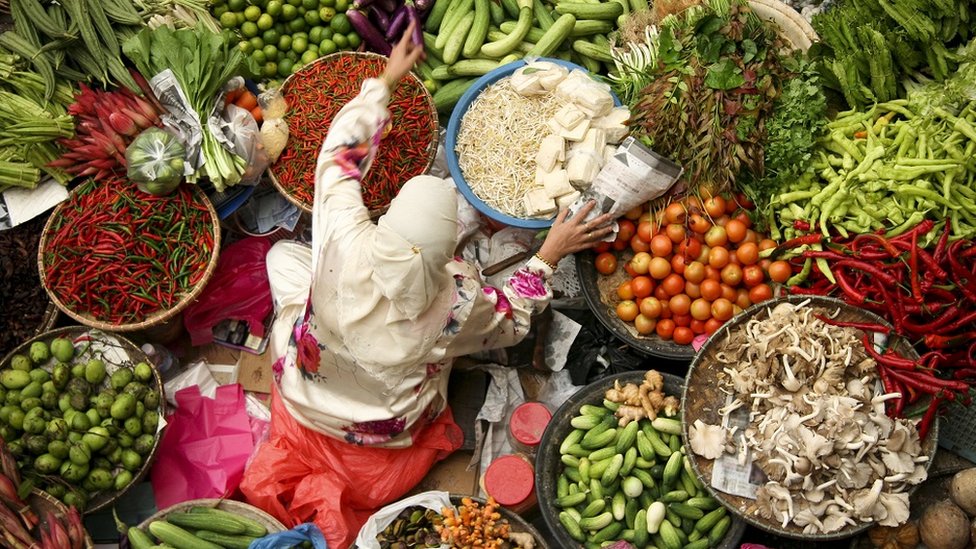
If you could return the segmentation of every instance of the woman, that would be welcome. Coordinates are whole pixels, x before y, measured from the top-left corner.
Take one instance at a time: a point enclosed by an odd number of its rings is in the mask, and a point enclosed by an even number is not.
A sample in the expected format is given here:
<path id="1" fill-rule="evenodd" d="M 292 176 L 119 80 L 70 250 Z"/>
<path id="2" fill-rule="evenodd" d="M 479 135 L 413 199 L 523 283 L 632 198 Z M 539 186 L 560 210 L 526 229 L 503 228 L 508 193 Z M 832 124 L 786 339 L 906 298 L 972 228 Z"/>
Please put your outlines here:
<path id="1" fill-rule="evenodd" d="M 368 169 L 389 118 L 387 107 L 391 90 L 424 54 L 405 37 L 393 50 L 382 78 L 366 80 L 359 95 L 338 113 L 321 151 L 317 167 L 311 248 L 292 242 L 278 242 L 267 255 L 268 272 L 278 317 L 272 336 L 276 385 L 272 398 L 271 440 L 260 447 L 243 480 L 242 490 L 249 500 L 290 524 L 314 520 L 333 547 L 348 547 L 362 524 L 377 508 L 402 496 L 422 479 L 434 463 L 458 448 L 463 438 L 445 402 L 452 357 L 515 344 L 527 334 L 531 315 L 547 307 L 552 295 L 547 279 L 564 255 L 590 247 L 611 232 L 607 215 L 582 224 L 592 204 L 568 221 L 564 212 L 560 213 L 538 253 L 501 288 L 483 286 L 475 267 L 453 256 L 457 247 L 456 194 L 453 183 L 425 175 L 408 181 L 375 226 L 361 198 L 360 180 Z"/>

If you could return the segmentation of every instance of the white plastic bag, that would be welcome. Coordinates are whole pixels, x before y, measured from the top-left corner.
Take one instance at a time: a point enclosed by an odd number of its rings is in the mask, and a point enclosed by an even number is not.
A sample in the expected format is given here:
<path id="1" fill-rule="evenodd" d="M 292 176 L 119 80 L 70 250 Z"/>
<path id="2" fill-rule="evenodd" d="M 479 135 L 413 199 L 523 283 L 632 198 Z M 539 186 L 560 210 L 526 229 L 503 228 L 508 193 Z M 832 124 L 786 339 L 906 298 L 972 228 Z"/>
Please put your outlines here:
<path id="1" fill-rule="evenodd" d="M 420 506 L 424 508 L 433 510 L 439 514 L 444 507 L 453 507 L 448 493 L 441 491 L 428 491 L 398 501 L 384 507 L 372 515 L 362 527 L 357 537 L 355 544 L 359 549 L 381 549 L 380 545 L 376 538 L 385 528 L 395 520 L 401 511 L 412 506 Z M 449 549 L 450 545 L 442 545 L 441 549 Z"/>

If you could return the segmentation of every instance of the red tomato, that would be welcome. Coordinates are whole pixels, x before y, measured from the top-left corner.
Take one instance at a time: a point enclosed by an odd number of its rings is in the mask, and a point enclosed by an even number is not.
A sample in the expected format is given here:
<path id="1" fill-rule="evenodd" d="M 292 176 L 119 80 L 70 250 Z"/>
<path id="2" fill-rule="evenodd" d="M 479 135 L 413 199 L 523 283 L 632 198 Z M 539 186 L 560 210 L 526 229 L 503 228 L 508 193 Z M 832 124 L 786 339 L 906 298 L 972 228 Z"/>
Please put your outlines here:
<path id="1" fill-rule="evenodd" d="M 729 253 L 727 249 L 723 247 L 715 247 L 710 249 L 708 260 L 709 265 L 717 269 L 720 269 L 726 266 L 729 262 Z"/>
<path id="2" fill-rule="evenodd" d="M 758 234 L 754 231 L 749 228 L 746 232 L 746 236 L 742 242 L 749 242 L 758 244 L 760 240 Z"/>
<path id="3" fill-rule="evenodd" d="M 704 217 L 696 213 L 691 215 L 689 219 L 689 228 L 694 232 L 698 234 L 704 234 L 711 228 L 712 224 Z"/>
<path id="4" fill-rule="evenodd" d="M 626 249 L 629 245 L 629 241 L 625 240 L 620 240 L 622 239 L 618 238 L 612 243 L 612 249 L 618 251 L 622 251 Z"/>
<path id="5" fill-rule="evenodd" d="M 655 330 L 656 334 L 663 339 L 670 340 L 672 336 L 676 326 L 674 321 L 669 319 L 658 320 Z"/>
<path id="6" fill-rule="evenodd" d="M 687 295 L 683 293 L 679 293 L 672 297 L 669 302 L 669 309 L 676 315 L 687 315 L 690 309 L 691 303 L 691 298 Z"/>
<path id="7" fill-rule="evenodd" d="M 684 257 L 680 255 L 674 255 L 671 260 L 672 271 L 680 275 L 684 273 L 686 265 Z"/>
<path id="8" fill-rule="evenodd" d="M 624 215 L 625 218 L 631 220 L 635 220 L 639 219 L 642 214 L 644 213 L 642 205 L 638 205 L 627 212 Z"/>
<path id="9" fill-rule="evenodd" d="M 693 329 L 689 327 L 680 326 L 676 327 L 672 335 L 674 342 L 680 345 L 687 345 L 691 344 L 695 336 Z"/>
<path id="10" fill-rule="evenodd" d="M 771 259 L 767 258 L 762 258 L 758 263 L 758 264 L 764 271 L 768 271 L 769 266 L 771 265 L 773 261 Z"/>
<path id="11" fill-rule="evenodd" d="M 712 316 L 717 319 L 723 321 L 730 319 L 733 315 L 733 305 L 731 301 L 723 297 L 712 302 L 711 308 Z M 618 316 L 619 314 L 619 305 L 618 307 Z"/>
<path id="12" fill-rule="evenodd" d="M 735 198 L 740 207 L 749 210 L 754 208 L 754 204 L 745 193 L 738 193 Z"/>
<path id="13" fill-rule="evenodd" d="M 712 248 L 726 245 L 728 241 L 727 233 L 725 228 L 718 226 L 712 226 L 707 232 L 704 237 L 705 243 Z"/>
<path id="14" fill-rule="evenodd" d="M 777 245 L 774 240 L 767 238 L 763 238 L 759 243 L 759 250 L 762 251 L 769 249 L 775 248 Z"/>
<path id="15" fill-rule="evenodd" d="M 685 226 L 678 224 L 674 224 L 672 223 L 667 226 L 665 230 L 666 235 L 671 239 L 672 243 L 676 244 L 681 242 L 685 239 L 686 233 Z"/>
<path id="16" fill-rule="evenodd" d="M 765 278 L 765 274 L 762 268 L 758 265 L 748 265 L 743 268 L 743 283 L 748 288 L 752 288 L 762 283 Z"/>
<path id="17" fill-rule="evenodd" d="M 706 321 L 711 317 L 711 302 L 702 298 L 698 298 L 693 301 L 690 306 L 690 314 L 695 320 Z"/>
<path id="18" fill-rule="evenodd" d="M 689 282 L 686 278 L 685 286 L 684 290 L 687 295 L 693 299 L 701 297 L 700 284 Z"/>
<path id="19" fill-rule="evenodd" d="M 721 271 L 710 265 L 705 265 L 705 274 L 706 274 L 705 278 L 717 281 L 721 281 L 720 273 Z"/>
<path id="20" fill-rule="evenodd" d="M 634 320 L 639 313 L 638 305 L 633 300 L 624 300 L 619 303 L 616 308 L 616 315 L 622 320 L 626 322 L 630 322 Z"/>
<path id="21" fill-rule="evenodd" d="M 632 221 L 628 219 L 621 219 L 617 221 L 618 227 L 617 239 L 621 240 L 628 241 L 636 234 L 636 224 Z"/>
<path id="22" fill-rule="evenodd" d="M 674 296 L 683 292 L 684 288 L 684 280 L 680 275 L 672 273 L 670 274 L 661 282 L 661 286 L 664 287 L 666 293 L 670 296 Z"/>
<path id="23" fill-rule="evenodd" d="M 730 219 L 727 215 L 724 215 L 714 220 L 714 225 L 722 227 L 725 227 Z"/>
<path id="24" fill-rule="evenodd" d="M 721 269 L 721 275 L 722 282 L 732 287 L 737 286 L 743 280 L 743 273 L 742 268 L 738 265 L 730 264 Z"/>
<path id="25" fill-rule="evenodd" d="M 642 335 L 648 335 L 654 332 L 657 322 L 657 320 L 648 317 L 640 313 L 634 320 L 634 325 L 638 333 Z"/>
<path id="26" fill-rule="evenodd" d="M 749 297 L 749 291 L 744 288 L 738 288 L 736 298 L 734 304 L 743 309 L 748 308 L 752 303 Z"/>
<path id="27" fill-rule="evenodd" d="M 778 260 L 771 263 L 768 269 L 768 273 L 771 280 L 778 283 L 785 283 L 792 275 L 792 269 L 789 263 L 783 260 Z"/>
<path id="28" fill-rule="evenodd" d="M 650 242 L 650 250 L 653 255 L 657 257 L 665 257 L 672 253 L 673 244 L 670 238 L 666 235 L 662 234 L 658 234 L 653 237 Z"/>
<path id="29" fill-rule="evenodd" d="M 722 283 L 720 286 L 722 295 L 720 296 L 734 303 L 737 295 L 736 289 L 726 284 Z"/>
<path id="30" fill-rule="evenodd" d="M 696 335 L 705 334 L 705 322 L 697 319 L 693 319 L 690 324 L 690 327 L 694 334 Z"/>
<path id="31" fill-rule="evenodd" d="M 631 281 L 627 281 L 623 282 L 617 287 L 617 293 L 618 297 L 622 300 L 633 300 L 636 296 L 632 286 Z"/>
<path id="32" fill-rule="evenodd" d="M 661 280 L 671 274 L 671 264 L 667 259 L 660 257 L 654 257 L 649 264 L 649 270 L 648 272 L 653 279 Z"/>
<path id="33" fill-rule="evenodd" d="M 609 252 L 605 252 L 597 255 L 595 259 L 595 267 L 598 272 L 604 275 L 609 275 L 615 273 L 617 266 L 617 259 L 615 255 Z"/>
<path id="34" fill-rule="evenodd" d="M 632 267 L 633 271 L 639 275 L 643 275 L 647 274 L 650 264 L 652 258 L 648 252 L 637 252 L 631 260 L 628 265 Z"/>
<path id="35" fill-rule="evenodd" d="M 624 265 L 624 269 L 627 274 L 632 278 L 640 275 L 641 273 L 636 272 L 630 262 L 629 262 L 625 264 Z"/>
<path id="36" fill-rule="evenodd" d="M 635 296 L 638 298 L 644 298 L 651 295 L 654 289 L 654 285 L 650 278 L 643 276 L 638 276 L 630 281 L 631 287 Z"/>
<path id="37" fill-rule="evenodd" d="M 735 252 L 736 256 L 742 265 L 753 265 L 759 260 L 759 250 L 757 244 L 750 242 L 743 242 Z"/>
<path id="38" fill-rule="evenodd" d="M 701 253 L 701 242 L 696 239 L 691 238 L 687 238 L 678 245 L 678 252 L 687 259 L 696 259 Z"/>
<path id="39" fill-rule="evenodd" d="M 706 277 L 705 265 L 698 261 L 692 261 L 685 266 L 685 270 L 683 274 L 686 280 L 686 281 L 697 284 L 701 283 Z"/>
<path id="40" fill-rule="evenodd" d="M 720 196 L 713 196 L 706 199 L 703 204 L 706 212 L 713 218 L 719 217 L 725 213 L 726 205 L 726 200 Z"/>
<path id="41" fill-rule="evenodd" d="M 646 317 L 652 319 L 656 319 L 661 315 L 663 308 L 661 301 L 655 297 L 647 297 L 642 300 L 639 305 L 640 313 Z"/>
<path id="42" fill-rule="evenodd" d="M 725 210 L 727 214 L 732 214 L 739 206 L 735 197 L 734 196 L 730 197 L 726 197 L 726 208 Z"/>
<path id="43" fill-rule="evenodd" d="M 721 326 L 724 322 L 714 318 L 709 318 L 705 323 L 705 333 L 710 335 L 717 331 Z"/>
<path id="44" fill-rule="evenodd" d="M 769 285 L 765 284 L 761 284 L 756 286 L 749 291 L 749 297 L 751 302 L 758 303 L 772 298 L 772 291 Z"/>
<path id="45" fill-rule="evenodd" d="M 651 222 L 647 221 L 642 221 L 638 224 L 637 231 L 637 236 L 642 240 L 646 242 L 650 242 L 654 236 L 658 232 L 655 226 Z"/>
<path id="46" fill-rule="evenodd" d="M 679 224 L 684 223 L 686 216 L 686 211 L 685 206 L 678 202 L 673 202 L 667 206 L 664 213 L 668 223 L 675 224 Z"/>
<path id="47" fill-rule="evenodd" d="M 649 252 L 650 248 L 648 242 L 641 239 L 636 233 L 630 240 L 630 245 L 631 249 L 635 252 Z"/>
<path id="48" fill-rule="evenodd" d="M 594 245 L 593 249 L 597 254 L 607 252 L 612 248 L 612 243 L 602 241 Z"/>
<path id="49" fill-rule="evenodd" d="M 722 290 L 720 282 L 710 279 L 705 279 L 700 285 L 700 289 L 702 298 L 710 302 L 721 297 L 722 293 Z"/>
<path id="50" fill-rule="evenodd" d="M 738 213 L 733 218 L 743 223 L 747 229 L 752 228 L 753 224 L 752 218 L 747 212 L 743 210 Z"/>
<path id="51" fill-rule="evenodd" d="M 733 243 L 738 243 L 743 241 L 746 235 L 748 228 L 739 219 L 731 219 L 725 226 L 725 228 L 729 241 Z"/>
<path id="52" fill-rule="evenodd" d="M 655 288 L 653 296 L 656 298 L 662 303 L 662 306 L 666 312 L 668 310 L 664 306 L 665 304 L 670 297 L 664 289 L 663 285 L 660 284 Z"/>
<path id="53" fill-rule="evenodd" d="M 672 318 L 676 326 L 681 327 L 686 327 L 690 326 L 692 319 L 689 315 L 682 315 L 674 314 L 673 318 Z"/>

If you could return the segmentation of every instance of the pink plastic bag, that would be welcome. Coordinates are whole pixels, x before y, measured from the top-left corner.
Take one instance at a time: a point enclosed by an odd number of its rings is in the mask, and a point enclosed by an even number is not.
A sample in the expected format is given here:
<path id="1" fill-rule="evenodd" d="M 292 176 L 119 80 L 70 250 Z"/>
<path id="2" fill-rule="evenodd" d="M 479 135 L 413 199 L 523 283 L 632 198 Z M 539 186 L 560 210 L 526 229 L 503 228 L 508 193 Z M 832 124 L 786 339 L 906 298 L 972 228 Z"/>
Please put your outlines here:
<path id="1" fill-rule="evenodd" d="M 230 245 L 221 251 L 216 271 L 197 301 L 188 306 L 184 312 L 184 325 L 190 335 L 193 347 L 213 342 L 213 327 L 225 319 L 247 321 L 251 333 L 259 337 L 264 337 L 264 321 L 273 307 L 265 260 L 272 243 L 266 237 L 248 237 Z"/>
<path id="2" fill-rule="evenodd" d="M 251 423 L 246 412 L 244 392 L 239 384 L 218 386 L 215 400 L 202 396 L 195 385 L 176 392 L 177 410 L 169 417 L 157 460 L 151 471 L 151 479 L 158 508 L 162 509 L 185 500 L 203 498 L 219 498 L 236 491 L 243 475 L 245 465 L 254 447 Z"/>

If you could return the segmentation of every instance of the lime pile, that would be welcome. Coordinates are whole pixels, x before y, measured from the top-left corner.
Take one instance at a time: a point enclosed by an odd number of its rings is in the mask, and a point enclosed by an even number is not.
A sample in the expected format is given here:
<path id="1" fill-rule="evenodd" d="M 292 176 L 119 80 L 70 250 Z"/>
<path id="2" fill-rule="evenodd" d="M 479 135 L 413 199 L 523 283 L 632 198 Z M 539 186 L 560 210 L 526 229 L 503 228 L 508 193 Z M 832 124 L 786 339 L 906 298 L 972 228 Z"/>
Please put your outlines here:
<path id="1" fill-rule="evenodd" d="M 214 0 L 212 4 L 213 13 L 224 29 L 233 32 L 240 40 L 240 48 L 254 59 L 262 69 L 262 76 L 266 79 L 285 78 L 319 57 L 340 51 L 358 49 L 362 40 L 354 31 L 345 13 L 349 7 L 350 0 Z"/>

